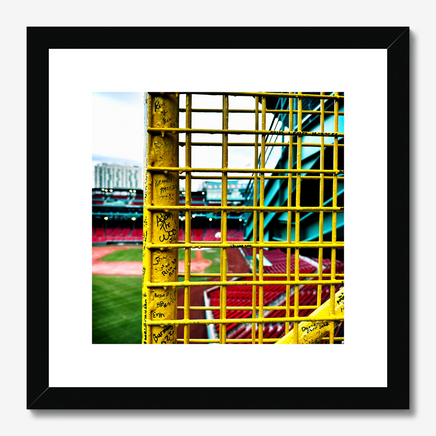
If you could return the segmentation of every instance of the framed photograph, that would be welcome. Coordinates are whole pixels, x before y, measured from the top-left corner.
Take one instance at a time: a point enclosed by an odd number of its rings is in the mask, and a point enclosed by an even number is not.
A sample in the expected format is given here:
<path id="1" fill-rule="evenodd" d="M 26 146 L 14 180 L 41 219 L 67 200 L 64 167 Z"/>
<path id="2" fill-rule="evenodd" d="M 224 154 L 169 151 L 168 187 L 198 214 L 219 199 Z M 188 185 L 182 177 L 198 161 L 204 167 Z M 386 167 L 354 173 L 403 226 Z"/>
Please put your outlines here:
<path id="1" fill-rule="evenodd" d="M 409 409 L 409 27 L 28 27 L 27 38 L 27 409 Z M 93 226 L 90 194 L 92 183 L 93 97 L 96 93 L 156 93 L 170 91 L 180 93 L 265 93 L 278 90 L 296 92 L 300 90 L 337 91 L 335 99 L 345 97 L 347 149 L 344 154 L 346 179 L 344 249 L 347 287 L 347 339 L 337 346 L 242 347 L 243 343 L 227 346 L 199 343 L 182 347 L 124 343 L 105 343 L 93 340 L 92 269 L 89 233 Z"/>

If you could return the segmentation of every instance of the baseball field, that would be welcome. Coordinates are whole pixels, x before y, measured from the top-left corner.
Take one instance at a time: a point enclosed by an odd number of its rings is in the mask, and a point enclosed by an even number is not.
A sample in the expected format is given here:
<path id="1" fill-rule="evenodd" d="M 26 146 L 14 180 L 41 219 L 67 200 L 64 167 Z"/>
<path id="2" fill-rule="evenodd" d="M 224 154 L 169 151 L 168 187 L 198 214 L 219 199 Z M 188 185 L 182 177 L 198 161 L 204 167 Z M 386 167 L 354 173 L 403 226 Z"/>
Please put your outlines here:
<path id="1" fill-rule="evenodd" d="M 92 253 L 93 272 L 92 281 L 92 344 L 141 344 L 141 311 L 142 297 L 141 282 L 142 260 L 142 246 L 94 246 Z M 191 272 L 219 273 L 220 265 L 220 248 L 211 248 L 200 250 L 192 250 L 191 255 L 192 259 Z M 196 286 L 191 288 L 191 304 L 203 305 L 202 297 L 205 286 Z M 184 250 L 179 250 L 179 272 L 184 273 Z M 193 332 L 199 337 L 205 337 L 206 331 L 203 325 L 199 328 L 193 326 Z M 235 252 L 229 259 L 229 270 L 236 263 L 242 263 Z M 183 291 L 179 291 L 178 306 L 183 305 Z M 203 278 L 194 278 L 193 281 L 206 280 Z M 231 263 L 230 259 L 236 257 L 237 261 Z"/>

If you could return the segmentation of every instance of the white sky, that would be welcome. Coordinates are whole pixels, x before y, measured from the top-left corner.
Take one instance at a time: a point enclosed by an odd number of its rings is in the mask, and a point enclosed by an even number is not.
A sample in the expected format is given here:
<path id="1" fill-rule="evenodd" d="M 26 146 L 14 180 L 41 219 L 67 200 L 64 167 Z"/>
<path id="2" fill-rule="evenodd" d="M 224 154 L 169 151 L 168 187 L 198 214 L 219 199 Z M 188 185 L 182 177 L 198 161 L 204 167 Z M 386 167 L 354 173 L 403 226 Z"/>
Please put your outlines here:
<path id="1" fill-rule="evenodd" d="M 143 92 L 95 92 L 93 96 L 93 155 L 101 155 L 121 159 L 127 159 L 136 161 L 141 165 L 143 153 L 144 135 L 144 117 Z M 220 168 L 222 163 L 221 147 L 192 147 L 192 166 L 204 168 Z M 254 168 L 254 149 L 250 147 L 229 147 L 229 168 Z M 192 113 L 192 127 L 218 129 L 222 128 L 222 115 L 218 113 L 201 114 Z M 229 121 L 229 129 L 254 129 L 254 114 L 230 114 Z M 222 108 L 222 96 L 213 96 L 193 95 L 193 108 Z M 229 97 L 229 109 L 254 109 L 255 102 L 253 97 Z M 221 141 L 221 135 L 199 134 L 193 134 L 192 142 L 205 141 L 217 142 Z M 229 142 L 254 142 L 254 135 L 229 135 Z M 185 166 L 185 154 L 184 147 L 180 147 L 179 156 L 179 166 Z M 180 112 L 179 127 L 185 127 L 185 114 Z M 191 189 L 196 190 L 201 181 L 193 179 Z M 272 118 L 272 114 L 267 114 L 266 128 L 269 129 Z M 185 95 L 181 94 L 181 106 L 185 106 Z M 181 134 L 179 140 L 184 141 L 185 135 Z M 274 151 L 279 152 L 280 148 L 276 147 Z M 219 175 L 219 173 L 207 173 L 211 174 Z"/>
<path id="2" fill-rule="evenodd" d="M 128 92 L 98 92 L 93 94 L 93 118 L 92 122 L 93 128 L 93 140 L 92 151 L 93 155 L 100 155 L 117 158 L 134 160 L 141 164 L 143 151 L 143 136 L 144 132 L 143 121 L 144 117 L 143 114 L 142 93 Z"/>

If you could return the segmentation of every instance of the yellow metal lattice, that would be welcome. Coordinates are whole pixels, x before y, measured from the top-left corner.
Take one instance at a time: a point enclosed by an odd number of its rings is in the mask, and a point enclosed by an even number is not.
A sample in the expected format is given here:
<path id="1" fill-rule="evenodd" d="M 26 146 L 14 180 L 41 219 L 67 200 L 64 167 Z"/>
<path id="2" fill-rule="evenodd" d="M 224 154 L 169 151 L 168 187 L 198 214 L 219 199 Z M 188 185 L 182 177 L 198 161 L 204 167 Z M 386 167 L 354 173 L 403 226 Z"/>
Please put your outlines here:
<path id="1" fill-rule="evenodd" d="M 336 273 L 337 249 L 343 249 L 344 243 L 337 238 L 337 213 L 343 213 L 343 207 L 338 206 L 338 178 L 343 176 L 343 168 L 339 168 L 339 148 L 343 146 L 344 133 L 339 131 L 339 117 L 345 114 L 339 111 L 339 103 L 343 104 L 344 96 L 339 93 L 205 93 L 222 96 L 222 107 L 218 109 L 192 108 L 192 94 L 186 94 L 185 107 L 179 108 L 179 94 L 159 93 L 147 95 L 147 142 L 144 173 L 143 326 L 143 343 L 177 343 L 177 326 L 183 325 L 183 338 L 178 342 L 189 343 L 306 343 L 317 342 L 327 336 L 329 344 L 344 338 L 334 338 L 334 329 L 344 318 L 343 291 L 343 274 Z M 195 212 L 219 213 L 221 217 L 221 238 L 219 242 L 191 240 L 191 218 Z M 220 179 L 222 187 L 221 206 L 192 206 L 192 179 Z M 191 249 L 218 246 L 220 253 L 220 274 L 192 273 L 190 267 Z M 229 212 L 251 213 L 253 218 L 253 241 L 232 242 L 227 240 L 227 225 Z M 253 252 L 252 273 L 236 274 L 227 272 L 227 249 L 237 247 L 251 247 Z M 253 204 L 241 206 L 229 205 L 227 188 L 229 179 L 253 179 Z M 212 146 L 221 146 L 221 168 L 192 168 L 192 147 Z M 287 213 L 287 225 L 286 241 L 265 241 L 264 227 L 265 213 Z M 190 306 L 190 286 L 220 286 L 220 306 Z M 268 146 L 277 146 L 277 142 L 269 142 L 274 136 L 287 137 L 288 141 L 279 144 L 288 148 L 289 168 L 266 168 L 266 151 Z M 265 181 L 270 179 L 287 180 L 287 206 L 268 206 L 265 201 Z M 264 249 L 281 247 L 287 254 L 286 273 L 264 274 Z M 254 151 L 254 168 L 228 168 L 229 152 L 234 145 L 252 147 Z M 227 306 L 227 288 L 236 285 L 252 286 L 252 306 Z M 301 214 L 311 212 L 319 215 L 319 238 L 315 241 L 301 240 Z M 193 113 L 222 113 L 222 129 L 204 129 L 192 128 Z M 302 181 L 306 179 L 319 180 L 319 205 L 301 205 Z M 286 306 L 264 306 L 264 285 L 282 285 L 286 296 Z M 190 327 L 194 324 L 219 324 L 219 339 L 190 339 Z M 318 248 L 318 273 L 300 273 L 301 249 Z M 267 130 L 266 115 L 271 114 L 288 114 L 291 121 L 296 114 L 296 131 L 289 122 L 289 130 Z M 226 325 L 250 323 L 253 331 L 250 339 L 226 339 Z M 229 129 L 229 117 L 235 113 L 251 113 L 254 117 L 253 129 Z M 318 288 L 316 305 L 299 304 L 299 285 L 308 284 L 307 279 Z M 302 147 L 319 147 L 319 169 L 302 168 Z M 285 338 L 263 338 L 264 323 L 285 323 Z M 254 109 L 229 109 L 229 96 L 253 97 Z M 320 131 L 302 131 L 303 116 L 319 115 Z M 266 100 L 272 96 L 289 100 L 289 109 L 267 109 Z M 205 313 L 209 310 L 219 310 L 219 319 L 190 319 L 191 310 Z M 251 318 L 227 319 L 227 310 L 251 310 Z M 331 241 L 324 240 L 323 233 L 325 214 L 332 214 Z M 331 206 L 325 206 L 325 180 L 331 180 L 333 188 Z M 205 133 L 221 138 L 221 141 L 193 142 L 194 135 Z M 179 213 L 185 216 L 185 242 L 178 242 Z M 330 250 L 331 272 L 327 275 L 322 273 L 325 248 Z M 253 135 L 253 142 L 229 142 L 229 135 Z M 319 110 L 302 109 L 304 98 L 319 101 Z M 325 168 L 325 149 L 333 148 L 333 168 Z M 185 205 L 179 205 L 179 179 L 185 179 Z M 330 300 L 321 306 L 321 290 L 324 285 L 330 285 Z M 265 310 L 285 309 L 285 317 L 264 317 Z M 184 274 L 178 274 L 178 249 L 184 250 Z M 334 116 L 334 131 L 325 131 L 325 115 Z M 184 290 L 184 306 L 177 307 L 177 288 Z M 182 167 L 178 160 L 179 145 L 185 147 L 185 161 Z M 179 127 L 179 111 L 186 114 L 186 126 Z M 308 316 L 299 316 L 300 310 L 317 309 Z M 303 142 L 303 137 L 318 137 L 320 142 Z M 325 111 L 325 103 L 333 99 L 333 110 Z M 291 252 L 295 253 L 295 271 L 291 271 Z M 183 319 L 177 319 L 177 309 L 183 310 Z M 295 222 L 294 239 L 291 230 L 293 214 Z M 219 281 L 207 282 L 208 277 L 218 277 Z M 179 142 L 180 133 L 185 134 L 185 141 Z M 290 304 L 292 291 L 294 291 L 294 304 Z M 333 143 L 325 142 L 326 137 L 333 138 Z M 296 148 L 296 164 L 294 169 L 294 149 Z M 193 277 L 205 280 L 192 281 Z"/>

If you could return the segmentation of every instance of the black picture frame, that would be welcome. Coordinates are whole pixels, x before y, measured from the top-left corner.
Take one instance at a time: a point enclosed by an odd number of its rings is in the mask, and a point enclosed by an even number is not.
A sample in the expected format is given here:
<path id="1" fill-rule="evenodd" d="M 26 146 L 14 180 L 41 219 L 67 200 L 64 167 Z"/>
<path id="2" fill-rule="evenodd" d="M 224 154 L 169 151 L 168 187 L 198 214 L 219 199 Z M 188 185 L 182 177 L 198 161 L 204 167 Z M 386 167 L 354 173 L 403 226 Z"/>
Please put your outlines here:
<path id="1" fill-rule="evenodd" d="M 180 27 L 164 29 L 152 27 L 27 27 L 27 277 L 32 279 L 27 281 L 27 409 L 155 409 L 157 404 L 166 409 L 327 409 L 409 409 L 409 308 L 409 238 L 409 27 L 263 27 L 261 33 L 257 27 L 243 27 L 244 39 L 239 37 L 242 28 L 232 27 Z M 49 48 L 73 49 L 195 48 L 222 49 L 242 48 L 343 49 L 381 49 L 387 51 L 388 127 L 388 220 L 387 224 L 388 264 L 388 350 L 388 386 L 384 388 L 126 388 L 88 388 L 50 387 L 49 382 L 49 212 L 49 126 L 48 122 L 49 98 Z M 327 403 L 311 401 L 319 396 L 330 399 Z M 222 394 L 226 394 L 225 408 L 220 398 Z M 206 403 L 204 393 L 213 393 Z M 268 400 L 259 402 L 260 396 Z M 299 399 L 290 403 L 289 398 Z M 174 401 L 166 401 L 170 396 Z"/>

